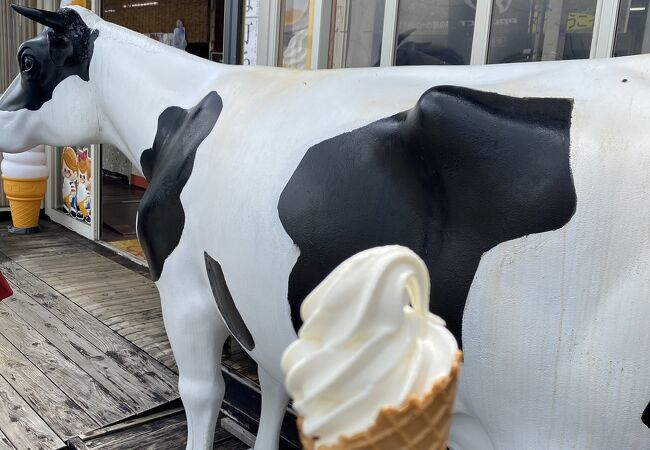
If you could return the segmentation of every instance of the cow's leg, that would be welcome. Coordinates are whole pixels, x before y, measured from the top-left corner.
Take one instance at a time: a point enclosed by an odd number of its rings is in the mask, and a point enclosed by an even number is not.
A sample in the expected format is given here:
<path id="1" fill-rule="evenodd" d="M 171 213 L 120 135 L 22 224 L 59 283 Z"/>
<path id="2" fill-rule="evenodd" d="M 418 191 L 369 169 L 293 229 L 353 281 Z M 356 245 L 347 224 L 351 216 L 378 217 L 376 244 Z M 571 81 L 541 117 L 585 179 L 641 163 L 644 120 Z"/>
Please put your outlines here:
<path id="1" fill-rule="evenodd" d="M 288 402 L 289 398 L 282 383 L 278 382 L 267 372 L 259 365 L 258 372 L 262 395 L 262 406 L 260 422 L 254 449 L 257 450 L 279 449 L 279 439 L 282 422 Z"/>
<path id="2" fill-rule="evenodd" d="M 208 286 L 194 286 L 182 277 L 184 271 L 177 273 L 175 282 L 161 279 L 159 283 L 165 327 L 177 363 L 179 374 L 179 391 L 187 415 L 188 433 L 187 450 L 205 450 L 213 448 L 214 431 L 225 389 L 220 367 L 223 344 L 229 333 L 220 316 Z"/>

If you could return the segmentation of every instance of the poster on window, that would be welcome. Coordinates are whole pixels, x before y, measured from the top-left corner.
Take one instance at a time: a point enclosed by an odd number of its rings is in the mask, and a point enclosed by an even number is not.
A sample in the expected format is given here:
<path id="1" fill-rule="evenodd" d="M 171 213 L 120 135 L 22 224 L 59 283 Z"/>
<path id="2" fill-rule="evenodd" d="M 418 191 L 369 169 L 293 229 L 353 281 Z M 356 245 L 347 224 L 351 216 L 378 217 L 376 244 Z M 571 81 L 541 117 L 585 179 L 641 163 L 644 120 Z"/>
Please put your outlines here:
<path id="1" fill-rule="evenodd" d="M 92 193 L 92 166 L 90 152 L 87 147 L 77 148 L 69 147 L 65 147 L 61 155 L 62 191 L 63 204 L 62 206 L 65 213 L 79 220 L 89 224 L 91 223 Z"/>

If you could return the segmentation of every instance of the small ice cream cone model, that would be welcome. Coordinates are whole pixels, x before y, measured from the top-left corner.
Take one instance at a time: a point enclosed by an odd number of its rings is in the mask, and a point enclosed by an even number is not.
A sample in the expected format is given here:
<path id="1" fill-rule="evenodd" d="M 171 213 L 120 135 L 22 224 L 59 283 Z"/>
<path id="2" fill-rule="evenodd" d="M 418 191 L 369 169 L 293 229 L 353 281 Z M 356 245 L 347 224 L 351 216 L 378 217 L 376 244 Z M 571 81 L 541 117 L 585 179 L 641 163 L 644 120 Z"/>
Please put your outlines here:
<path id="1" fill-rule="evenodd" d="M 70 147 L 65 147 L 62 153 L 61 160 L 61 167 L 63 180 L 62 185 L 63 207 L 64 211 L 73 217 L 77 217 L 77 189 L 78 167 L 78 163 L 76 151 Z"/>
<path id="2" fill-rule="evenodd" d="M 364 251 L 343 262 L 306 298 L 301 307 L 302 326 L 297 340 L 288 347 L 282 359 L 282 368 L 286 376 L 287 389 L 294 400 L 293 406 L 299 415 L 298 425 L 303 448 L 307 450 L 446 450 L 462 356 L 454 337 L 446 328 L 443 320 L 428 310 L 430 288 L 428 271 L 423 261 L 409 249 L 398 246 L 386 246 Z"/>
<path id="3" fill-rule="evenodd" d="M 1 167 L 4 191 L 10 206 L 13 227 L 9 228 L 11 232 L 23 234 L 41 231 L 38 225 L 41 204 L 46 192 L 48 171 L 46 163 L 45 147 L 40 146 L 26 152 L 15 154 L 4 153 Z"/>

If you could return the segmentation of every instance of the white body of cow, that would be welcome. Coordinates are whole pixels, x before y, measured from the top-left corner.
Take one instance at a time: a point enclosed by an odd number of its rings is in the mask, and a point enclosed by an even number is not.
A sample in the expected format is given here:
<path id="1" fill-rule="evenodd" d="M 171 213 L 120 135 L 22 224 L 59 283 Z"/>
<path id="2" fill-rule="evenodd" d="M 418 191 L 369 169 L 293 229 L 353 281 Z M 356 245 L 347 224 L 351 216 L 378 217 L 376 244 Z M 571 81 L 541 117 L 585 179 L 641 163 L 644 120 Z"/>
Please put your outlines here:
<path id="1" fill-rule="evenodd" d="M 215 127 L 197 150 L 193 171 L 180 196 L 186 217 L 181 241 L 166 261 L 158 286 L 161 296 L 165 324 L 180 371 L 180 389 L 190 424 L 188 448 L 208 448 L 223 392 L 223 382 L 218 369 L 221 346 L 228 332 L 217 310 L 205 270 L 204 251 L 220 262 L 235 303 L 257 344 L 250 354 L 259 363 L 263 397 L 262 422 L 255 449 L 276 448 L 280 422 L 286 401 L 279 358 L 295 336 L 287 301 L 288 278 L 300 252 L 285 231 L 278 215 L 279 196 L 308 149 L 319 142 L 413 107 L 424 91 L 438 85 L 456 85 L 518 97 L 556 97 L 573 99 L 570 160 L 577 196 L 577 212 L 563 228 L 502 243 L 483 255 L 470 290 L 462 324 L 465 359 L 450 441 L 453 450 L 488 449 L 574 449 L 650 448 L 650 430 L 640 419 L 650 399 L 650 137 L 650 56 L 617 59 L 469 67 L 412 67 L 311 71 L 221 66 L 203 61 L 107 23 L 84 10 L 77 9 L 89 27 L 99 29 L 88 83 L 74 76 L 63 81 L 39 111 L 0 112 L 0 150 L 14 152 L 42 143 L 53 145 L 100 141 L 117 145 L 139 166 L 141 152 L 153 144 L 159 115 L 169 106 L 193 107 L 211 90 L 223 98 L 223 110 Z"/>

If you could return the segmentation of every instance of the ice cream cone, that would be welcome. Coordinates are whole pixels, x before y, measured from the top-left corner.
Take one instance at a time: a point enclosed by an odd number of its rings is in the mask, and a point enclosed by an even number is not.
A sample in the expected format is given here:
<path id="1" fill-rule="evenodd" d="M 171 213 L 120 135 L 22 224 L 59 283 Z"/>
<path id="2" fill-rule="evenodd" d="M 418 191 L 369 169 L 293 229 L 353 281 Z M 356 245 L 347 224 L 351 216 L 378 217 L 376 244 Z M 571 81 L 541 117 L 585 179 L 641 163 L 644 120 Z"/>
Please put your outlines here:
<path id="1" fill-rule="evenodd" d="M 3 176 L 4 191 L 8 200 L 9 200 L 13 226 L 17 229 L 28 230 L 38 228 L 39 215 L 41 203 L 44 197 L 47 186 L 47 178 L 20 179 Z"/>
<path id="2" fill-rule="evenodd" d="M 336 444 L 319 446 L 316 440 L 302 434 L 302 418 L 298 418 L 298 427 L 302 444 L 304 450 L 363 450 L 446 450 L 447 446 L 454 402 L 463 353 L 459 351 L 453 363 L 449 376 L 437 380 L 427 394 L 421 397 L 411 396 L 399 407 L 386 407 L 381 410 L 374 424 L 366 430 L 350 437 L 346 436 L 341 436 Z"/>

